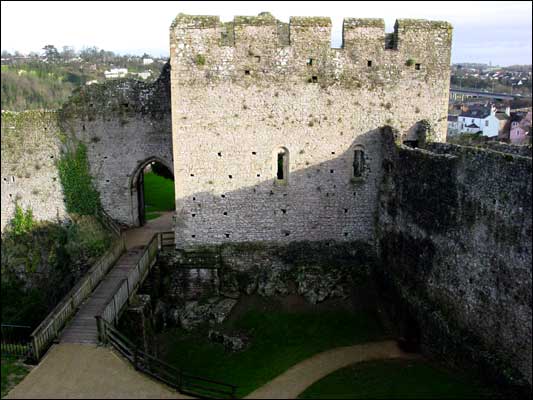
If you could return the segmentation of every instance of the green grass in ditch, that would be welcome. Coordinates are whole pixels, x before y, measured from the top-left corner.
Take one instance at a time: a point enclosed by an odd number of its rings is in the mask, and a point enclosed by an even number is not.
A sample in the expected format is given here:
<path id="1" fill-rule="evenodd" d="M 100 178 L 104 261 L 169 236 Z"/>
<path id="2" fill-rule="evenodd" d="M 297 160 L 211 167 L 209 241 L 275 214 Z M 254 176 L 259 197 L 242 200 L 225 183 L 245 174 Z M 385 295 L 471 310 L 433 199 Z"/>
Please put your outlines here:
<path id="1" fill-rule="evenodd" d="M 160 215 L 160 212 L 167 211 L 171 211 L 175 209 L 175 202 L 174 181 L 162 177 L 152 172 L 144 173 L 144 195 L 146 219 L 148 220 L 156 218 Z"/>
<path id="2" fill-rule="evenodd" d="M 241 332 L 247 332 L 252 339 L 250 347 L 245 351 L 233 353 L 225 351 L 222 345 L 209 342 L 206 338 L 207 332 L 184 333 L 180 328 L 167 332 L 161 337 L 164 344 L 162 358 L 169 363 L 190 373 L 237 385 L 238 389 L 237 396 L 243 396 L 258 388 L 299 362 L 328 349 L 383 339 L 384 335 L 381 325 L 373 315 L 361 313 L 356 314 L 345 311 L 299 312 L 268 311 L 251 310 L 232 323 L 232 328 Z"/>
<path id="3" fill-rule="evenodd" d="M 29 371 L 29 368 L 24 365 L 19 359 L 7 357 L 2 356 L 1 361 L 1 396 L 2 398 L 15 386 L 24 378 Z"/>
<path id="4" fill-rule="evenodd" d="M 341 369 L 316 382 L 298 397 L 302 399 L 434 399 L 459 398 L 494 398 L 495 395 L 475 380 L 421 360 L 383 360 L 358 363 L 346 368 Z"/>

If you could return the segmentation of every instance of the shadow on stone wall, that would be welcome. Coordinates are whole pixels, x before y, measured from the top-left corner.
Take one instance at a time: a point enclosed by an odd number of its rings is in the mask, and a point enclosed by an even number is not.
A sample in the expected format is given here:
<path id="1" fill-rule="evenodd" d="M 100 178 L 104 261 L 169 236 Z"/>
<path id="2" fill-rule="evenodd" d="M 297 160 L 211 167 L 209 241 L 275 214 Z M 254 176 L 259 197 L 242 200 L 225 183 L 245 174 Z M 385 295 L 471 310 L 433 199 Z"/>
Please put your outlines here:
<path id="1" fill-rule="evenodd" d="M 531 258 L 532 221 L 531 196 L 531 158 L 471 147 L 432 143 L 427 146 L 428 151 L 403 147 L 392 153 L 391 163 L 396 166 L 385 174 L 381 197 L 377 237 L 380 260 L 378 272 L 384 293 L 389 296 L 400 321 L 406 314 L 413 316 L 419 326 L 424 349 L 461 365 L 474 365 L 492 380 L 513 386 L 520 392 L 531 392 Z"/>

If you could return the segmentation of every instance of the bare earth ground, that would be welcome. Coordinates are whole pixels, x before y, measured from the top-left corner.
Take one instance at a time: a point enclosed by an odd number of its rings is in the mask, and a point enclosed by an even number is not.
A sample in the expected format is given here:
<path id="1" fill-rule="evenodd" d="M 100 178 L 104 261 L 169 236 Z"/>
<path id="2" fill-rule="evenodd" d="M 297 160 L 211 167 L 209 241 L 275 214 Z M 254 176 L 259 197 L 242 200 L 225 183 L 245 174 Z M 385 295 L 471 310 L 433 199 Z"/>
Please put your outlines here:
<path id="1" fill-rule="evenodd" d="M 127 250 L 139 246 L 146 246 L 154 234 L 158 232 L 171 231 L 173 228 L 172 216 L 175 212 L 170 211 L 168 212 L 162 212 L 160 217 L 146 222 L 146 224 L 141 227 L 127 230 L 123 232 L 125 238 Z"/>
<path id="2" fill-rule="evenodd" d="M 60 344 L 53 347 L 38 366 L 34 368 L 28 376 L 5 397 L 9 399 L 37 398 L 190 398 L 179 393 L 135 370 L 127 361 L 108 349 L 85 344 Z M 355 363 L 368 360 L 402 358 L 416 358 L 418 356 L 402 352 L 392 340 L 337 348 L 316 355 L 296 365 L 249 395 L 249 399 L 272 399 L 295 398 L 313 383 L 339 369 Z"/>
<path id="3" fill-rule="evenodd" d="M 189 398 L 135 370 L 128 362 L 109 349 L 91 344 L 64 343 L 53 346 L 44 358 L 6 397 L 10 399 L 24 398 Z M 360 361 L 399 358 L 413 358 L 417 356 L 402 352 L 394 341 L 385 341 L 344 347 L 333 349 L 316 355 L 295 365 L 285 372 L 249 395 L 247 398 L 295 398 L 313 383 L 339 369 Z M 127 249 L 146 245 L 154 233 L 172 229 L 172 212 L 168 212 L 156 219 L 147 222 L 145 226 L 124 232 Z M 298 298 L 290 297 L 283 302 L 285 308 L 292 310 L 307 308 Z"/>
<path id="4" fill-rule="evenodd" d="M 5 398 L 12 399 L 35 398 L 140 398 L 187 398 L 164 385 L 135 370 L 127 361 L 108 349 L 87 344 L 72 344 L 68 343 L 53 346 L 38 366 L 33 369 L 20 384 L 13 388 Z"/>
<path id="5" fill-rule="evenodd" d="M 295 365 L 288 370 L 260 388 L 256 390 L 246 397 L 250 399 L 280 399 L 295 398 L 311 385 L 322 378 L 339 369 L 361 361 L 382 359 L 405 358 L 417 358 L 416 355 L 404 353 L 398 347 L 395 341 L 384 341 L 382 342 L 377 342 L 337 348 L 320 353 Z"/>

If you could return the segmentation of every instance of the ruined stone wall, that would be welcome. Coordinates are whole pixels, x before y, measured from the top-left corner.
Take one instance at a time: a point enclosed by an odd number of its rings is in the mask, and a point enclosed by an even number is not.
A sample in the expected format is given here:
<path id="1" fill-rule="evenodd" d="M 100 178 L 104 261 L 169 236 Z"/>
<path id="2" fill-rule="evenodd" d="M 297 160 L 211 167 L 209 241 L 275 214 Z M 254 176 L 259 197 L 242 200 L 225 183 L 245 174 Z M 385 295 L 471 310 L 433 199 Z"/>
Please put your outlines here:
<path id="1" fill-rule="evenodd" d="M 162 163 L 172 171 L 173 169 L 172 155 L 169 69 L 167 64 L 157 82 L 148 84 L 144 82 L 127 79 L 115 80 L 83 87 L 79 92 L 73 95 L 60 111 L 63 128 L 67 133 L 86 145 L 91 174 L 96 188 L 100 193 L 103 207 L 114 219 L 126 225 L 133 226 L 139 224 L 139 217 L 136 182 L 144 166 L 154 160 Z"/>
<path id="2" fill-rule="evenodd" d="M 398 20 L 391 47 L 387 50 L 383 20 L 345 19 L 344 24 L 344 43 L 341 49 L 330 49 L 331 24 L 329 18 L 292 17 L 289 26 L 275 20 L 269 13 L 255 17 L 236 17 L 232 22 L 221 23 L 218 17 L 179 15 L 170 28 L 173 141 L 177 206 L 177 247 L 186 247 L 199 244 L 250 241 L 286 242 L 304 240 L 373 241 L 377 209 L 377 188 L 381 178 L 382 144 L 380 127 L 390 125 L 398 129 L 400 140 L 414 137 L 419 121 L 426 120 L 433 126 L 435 134 L 430 140 L 444 141 L 445 137 L 450 68 L 451 26 L 443 22 Z M 289 152 L 289 175 L 286 184 L 275 182 L 276 151 L 283 147 Z M 364 177 L 353 180 L 354 149 L 358 146 L 364 149 L 366 161 Z"/>
<path id="3" fill-rule="evenodd" d="M 435 143 L 427 146 L 429 151 L 403 147 L 392 151 L 386 162 L 388 172 L 383 182 L 378 229 L 379 247 L 382 261 L 379 273 L 389 293 L 395 293 L 397 305 L 402 302 L 417 321 L 425 348 L 462 362 L 465 358 L 475 362 L 480 368 L 512 384 L 531 386 L 532 322 L 531 298 L 532 270 L 532 162 L 531 158 L 484 149 Z"/>
<path id="4" fill-rule="evenodd" d="M 200 323 L 212 320 L 213 314 L 219 314 L 220 307 L 225 308 L 224 314 L 229 312 L 241 296 L 259 295 L 275 301 L 286 296 L 300 295 L 309 303 L 314 305 L 327 301 L 330 306 L 349 307 L 359 310 L 374 310 L 376 303 L 375 289 L 370 278 L 376 259 L 373 247 L 361 242 L 293 242 L 285 244 L 259 243 L 229 243 L 199 246 L 189 250 L 166 250 L 160 253 L 155 265 L 140 291 L 149 295 L 154 302 L 156 318 L 171 326 L 178 325 L 187 330 Z"/>
<path id="5" fill-rule="evenodd" d="M 63 220 L 66 214 L 62 190 L 55 162 L 60 157 L 61 143 L 61 131 L 59 127 L 57 113 L 53 111 L 40 111 L 12 112 L 2 111 L 1 126 L 1 229 L 2 232 L 13 216 L 16 202 L 24 209 L 31 208 L 35 219 L 40 220 Z"/>
<path id="6" fill-rule="evenodd" d="M 118 80 L 83 87 L 71 96 L 59 111 L 30 111 L 22 113 L 2 112 L 2 230 L 12 217 L 14 209 L 14 200 L 18 198 L 21 206 L 26 207 L 31 206 L 37 219 L 50 220 L 63 219 L 66 215 L 62 191 L 55 163 L 60 154 L 61 140 L 67 143 L 85 143 L 93 182 L 100 195 L 102 205 L 111 217 L 126 225 L 133 226 L 139 223 L 138 203 L 136 182 L 142 169 L 151 161 L 159 161 L 173 171 L 170 102 L 170 76 L 168 64 L 156 82 L 148 83 L 128 79 Z"/>

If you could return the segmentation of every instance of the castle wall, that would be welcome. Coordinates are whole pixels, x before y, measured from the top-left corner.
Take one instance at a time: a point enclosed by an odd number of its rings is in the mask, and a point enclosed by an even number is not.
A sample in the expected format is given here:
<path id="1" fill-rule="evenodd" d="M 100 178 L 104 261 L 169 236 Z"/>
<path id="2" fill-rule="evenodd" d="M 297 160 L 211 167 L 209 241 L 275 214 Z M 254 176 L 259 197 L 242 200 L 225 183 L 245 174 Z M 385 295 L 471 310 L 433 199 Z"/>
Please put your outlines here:
<path id="1" fill-rule="evenodd" d="M 150 84 L 133 80 L 117 80 L 83 87 L 76 93 L 57 111 L 29 111 L 21 113 L 2 112 L 2 231 L 13 215 L 15 198 L 23 208 L 31 207 L 37 220 L 63 220 L 66 216 L 62 190 L 55 162 L 60 157 L 61 141 L 69 142 L 73 139 L 86 145 L 90 171 L 95 187 L 100 194 L 102 206 L 114 220 L 133 227 L 139 223 L 138 203 L 136 181 L 142 168 L 152 161 L 161 162 L 172 171 L 173 167 L 172 156 L 169 71 L 167 66 L 157 81 Z"/>
<path id="2" fill-rule="evenodd" d="M 435 353 L 460 361 L 465 357 L 475 361 L 480 368 L 503 379 L 508 383 L 531 386 L 532 322 L 531 300 L 532 218 L 531 188 L 532 164 L 531 158 L 489 150 L 434 143 L 428 146 L 428 151 L 402 147 L 392 152 L 383 184 L 378 229 L 379 246 L 382 264 L 380 273 L 390 293 L 396 293 L 417 320 L 424 345 Z"/>
<path id="3" fill-rule="evenodd" d="M 172 171 L 173 167 L 172 155 L 169 74 L 167 66 L 156 83 L 147 84 L 141 81 L 129 80 L 116 80 L 84 87 L 70 98 L 61 111 L 61 118 L 63 129 L 78 140 L 86 144 L 90 170 L 96 188 L 100 193 L 102 205 L 111 217 L 119 222 L 129 226 L 139 225 L 138 203 L 136 181 L 140 172 L 149 162 L 154 160 L 162 163 Z"/>
<path id="4" fill-rule="evenodd" d="M 12 112 L 2 111 L 1 130 L 1 231 L 13 218 L 16 201 L 24 209 L 32 208 L 34 219 L 61 221 L 66 215 L 61 185 L 55 163 L 60 156 L 61 144 L 57 113 L 52 111 L 40 111 Z"/>
<path id="5" fill-rule="evenodd" d="M 329 18 L 292 17 L 288 29 L 267 13 L 256 17 L 236 17 L 232 23 L 220 23 L 218 17 L 178 15 L 170 30 L 171 52 L 172 122 L 177 204 L 177 247 L 244 241 L 262 241 L 285 242 L 305 240 L 373 241 L 377 208 L 378 184 L 381 180 L 382 142 L 381 127 L 389 124 L 400 131 L 400 139 L 413 137 L 420 120 L 428 120 L 437 134 L 429 140 L 443 141 L 445 137 L 450 68 L 451 27 L 447 23 L 405 20 L 398 21 L 396 49 L 385 49 L 384 21 L 347 19 L 344 23 L 344 49 L 330 49 L 331 24 Z M 287 185 L 276 184 L 275 150 L 282 147 L 289 151 L 289 176 Z M 358 145 L 365 149 L 366 165 L 364 178 L 352 180 L 354 150 Z"/>

